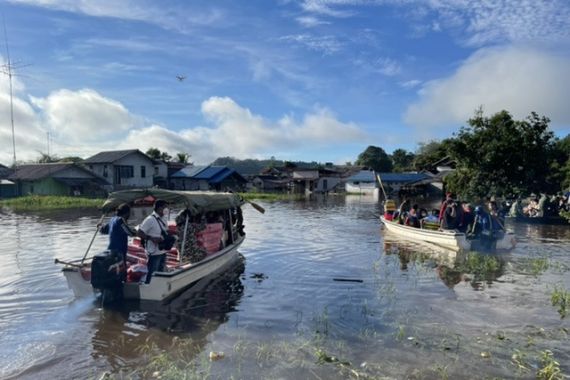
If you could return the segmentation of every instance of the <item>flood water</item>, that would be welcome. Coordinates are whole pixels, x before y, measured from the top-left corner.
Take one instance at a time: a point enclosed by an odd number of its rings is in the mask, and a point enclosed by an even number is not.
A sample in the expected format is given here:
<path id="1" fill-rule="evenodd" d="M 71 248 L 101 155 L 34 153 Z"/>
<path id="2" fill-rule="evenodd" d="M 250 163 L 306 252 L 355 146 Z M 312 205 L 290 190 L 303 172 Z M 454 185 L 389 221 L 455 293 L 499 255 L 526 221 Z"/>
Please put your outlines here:
<path id="1" fill-rule="evenodd" d="M 82 257 L 92 238 L 99 214 L 86 210 L 15 213 L 9 210 L 0 211 L 0 378 L 38 379 L 99 378 L 105 373 L 115 378 L 146 378 L 158 369 L 160 378 L 179 378 L 180 368 L 186 368 L 188 378 L 237 379 L 345 379 L 349 378 L 442 379 L 536 378 L 545 350 L 550 350 L 564 373 L 570 375 L 570 323 L 561 317 L 550 298 L 554 289 L 570 289 L 570 226 L 511 225 L 519 245 L 509 254 L 494 255 L 473 253 L 457 255 L 434 247 L 395 239 L 380 229 L 380 205 L 369 197 L 331 197 L 312 200 L 268 203 L 258 202 L 267 210 L 264 216 L 249 206 L 243 206 L 247 236 L 240 250 L 242 258 L 223 273 L 207 278 L 169 302 L 130 302 L 103 309 L 95 299 L 75 299 L 54 259 L 70 260 Z M 96 236 L 92 249 L 93 253 L 106 247 L 107 236 Z M 209 361 L 210 352 L 224 352 L 221 360 Z"/>

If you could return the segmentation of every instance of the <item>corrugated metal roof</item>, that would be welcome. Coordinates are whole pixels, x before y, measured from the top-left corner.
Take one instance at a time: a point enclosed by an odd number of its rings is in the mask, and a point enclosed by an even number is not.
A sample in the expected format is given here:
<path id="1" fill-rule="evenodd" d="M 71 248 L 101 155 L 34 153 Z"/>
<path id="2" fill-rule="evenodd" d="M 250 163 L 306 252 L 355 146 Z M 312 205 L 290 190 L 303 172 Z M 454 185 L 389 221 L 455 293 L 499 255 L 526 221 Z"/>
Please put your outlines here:
<path id="1" fill-rule="evenodd" d="M 208 167 L 206 166 L 191 166 L 189 165 L 178 171 L 174 173 L 171 177 L 178 178 L 190 178 L 198 174 L 202 171 Z"/>
<path id="2" fill-rule="evenodd" d="M 424 173 L 379 173 L 382 182 L 413 182 L 423 180 L 431 177 Z"/>
<path id="3" fill-rule="evenodd" d="M 374 171 L 365 170 L 361 170 L 361 171 L 354 175 L 348 178 L 347 181 L 352 182 L 375 182 L 376 180 Z"/>
<path id="4" fill-rule="evenodd" d="M 200 179 L 209 180 L 216 176 L 223 171 L 228 169 L 227 167 L 223 166 L 208 166 L 207 168 L 192 177 L 195 179 Z"/>
<path id="5" fill-rule="evenodd" d="M 9 179 L 24 180 L 35 180 L 40 179 L 51 176 L 63 170 L 68 168 L 73 167 L 77 168 L 81 170 L 85 170 L 72 163 L 46 163 L 42 164 L 34 164 L 24 165 L 18 166 L 16 171 L 9 177 Z"/>
<path id="6" fill-rule="evenodd" d="M 129 150 L 125 150 L 105 151 L 98 153 L 95 155 L 86 159 L 84 163 L 88 164 L 105 163 L 112 163 L 130 154 L 134 153 L 138 153 L 147 157 L 146 155 L 137 149 L 133 149 Z"/>

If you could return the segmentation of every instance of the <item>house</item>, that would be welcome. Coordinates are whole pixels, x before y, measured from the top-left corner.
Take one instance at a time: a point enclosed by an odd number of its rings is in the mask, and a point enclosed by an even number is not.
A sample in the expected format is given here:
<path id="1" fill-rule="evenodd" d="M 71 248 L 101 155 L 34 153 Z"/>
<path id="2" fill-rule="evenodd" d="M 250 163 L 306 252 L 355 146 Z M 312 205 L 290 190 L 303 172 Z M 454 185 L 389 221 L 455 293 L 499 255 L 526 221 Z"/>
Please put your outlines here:
<path id="1" fill-rule="evenodd" d="M 174 186 L 171 180 L 171 176 L 175 173 L 189 165 L 184 163 L 176 162 L 167 162 L 160 160 L 153 160 L 154 164 L 154 171 L 153 175 L 154 179 L 154 185 L 163 188 L 170 189 L 174 189 Z"/>
<path id="2" fill-rule="evenodd" d="M 252 178 L 250 182 L 255 191 L 266 192 L 286 192 L 289 187 L 289 180 L 290 179 L 275 175 L 257 175 Z"/>
<path id="3" fill-rule="evenodd" d="M 4 165 L 0 164 L 0 198 L 8 198 L 16 196 L 16 184 L 7 178 L 13 173 L 13 170 L 9 168 Z"/>
<path id="4" fill-rule="evenodd" d="M 332 169 L 331 165 L 329 165 L 329 168 L 319 169 L 319 177 L 315 184 L 314 183 L 313 192 L 318 193 L 327 193 L 332 191 L 336 191 L 338 186 L 342 183 L 342 173 L 336 170 Z"/>
<path id="5" fill-rule="evenodd" d="M 47 163 L 43 164 L 31 164 L 18 166 L 14 172 L 8 179 L 17 184 L 18 190 L 18 195 L 26 195 L 30 194 L 41 195 L 64 195 L 66 196 L 75 195 L 101 196 L 105 195 L 104 185 L 105 181 L 84 168 L 74 163 Z"/>
<path id="6" fill-rule="evenodd" d="M 365 195 L 372 195 L 378 197 L 379 193 L 378 182 L 377 183 L 376 173 L 372 170 L 360 170 L 359 172 L 353 175 L 346 180 L 345 187 L 347 193 L 355 193 Z"/>
<path id="7" fill-rule="evenodd" d="M 313 192 L 317 185 L 319 178 L 319 173 L 318 169 L 295 169 L 292 173 L 290 184 L 293 193 L 302 193 L 309 194 Z"/>
<path id="8" fill-rule="evenodd" d="M 119 190 L 129 188 L 146 188 L 154 186 L 154 182 L 155 164 L 153 160 L 137 149 L 127 150 L 104 151 L 86 159 L 83 163 L 91 172 L 107 181 L 109 190 Z"/>
<path id="9" fill-rule="evenodd" d="M 417 195 L 425 193 L 424 185 L 429 184 L 433 177 L 434 176 L 427 173 L 379 173 L 382 184 L 387 194 L 394 193 L 403 194 L 404 192 L 409 195 Z"/>
<path id="10" fill-rule="evenodd" d="M 229 189 L 236 191 L 244 190 L 247 180 L 235 170 L 225 166 L 193 166 L 189 165 L 175 173 L 170 177 L 175 189 L 180 190 L 211 190 L 222 191 Z"/>

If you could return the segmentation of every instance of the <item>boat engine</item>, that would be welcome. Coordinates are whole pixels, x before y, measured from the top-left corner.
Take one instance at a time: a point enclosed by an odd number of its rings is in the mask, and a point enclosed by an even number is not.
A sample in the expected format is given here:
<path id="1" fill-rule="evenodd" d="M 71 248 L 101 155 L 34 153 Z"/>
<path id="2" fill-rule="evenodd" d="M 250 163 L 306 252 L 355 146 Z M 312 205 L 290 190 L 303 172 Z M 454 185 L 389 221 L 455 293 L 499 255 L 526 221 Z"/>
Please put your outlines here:
<path id="1" fill-rule="evenodd" d="M 94 256 L 91 265 L 91 283 L 94 288 L 102 291 L 109 290 L 114 291 L 120 289 L 122 285 L 122 279 L 124 270 L 123 266 L 124 264 L 120 256 L 108 250 L 100 253 Z"/>

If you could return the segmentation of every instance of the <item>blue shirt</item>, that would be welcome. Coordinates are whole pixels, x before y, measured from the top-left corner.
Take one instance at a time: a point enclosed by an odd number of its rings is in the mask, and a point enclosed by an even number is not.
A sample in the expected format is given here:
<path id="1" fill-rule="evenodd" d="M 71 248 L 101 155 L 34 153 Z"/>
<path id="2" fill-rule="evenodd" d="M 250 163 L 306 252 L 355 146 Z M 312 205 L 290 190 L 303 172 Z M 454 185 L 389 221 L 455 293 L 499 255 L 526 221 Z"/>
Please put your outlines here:
<path id="1" fill-rule="evenodd" d="M 108 249 L 114 251 L 124 254 L 126 254 L 128 249 L 128 242 L 129 230 L 124 221 L 122 217 L 115 216 L 110 219 L 109 225 L 109 242 Z"/>

